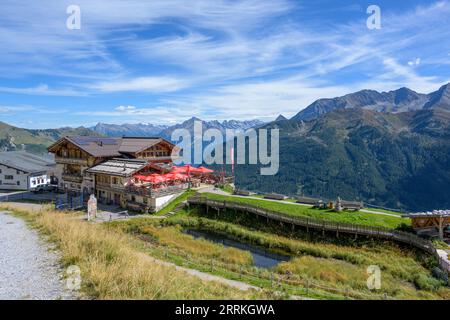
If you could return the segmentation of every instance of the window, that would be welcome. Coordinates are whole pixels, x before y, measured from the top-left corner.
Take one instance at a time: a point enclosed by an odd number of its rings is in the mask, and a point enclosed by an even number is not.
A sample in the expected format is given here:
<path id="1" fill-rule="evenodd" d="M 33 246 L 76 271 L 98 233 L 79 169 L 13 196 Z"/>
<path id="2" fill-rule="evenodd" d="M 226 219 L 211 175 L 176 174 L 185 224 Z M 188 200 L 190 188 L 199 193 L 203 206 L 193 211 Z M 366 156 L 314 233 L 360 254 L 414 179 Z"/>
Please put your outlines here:
<path id="1" fill-rule="evenodd" d="M 2 185 L 2 180 L 0 180 L 0 185 Z"/>
<path id="2" fill-rule="evenodd" d="M 17 185 L 20 186 L 20 181 L 17 181 Z"/>
<path id="3" fill-rule="evenodd" d="M 14 179 L 13 175 L 5 175 L 5 180 L 13 180 Z"/>
<path id="4" fill-rule="evenodd" d="M 16 170 L 16 174 L 18 174 L 19 176 L 20 172 L 19 170 L 18 170 Z"/>
<path id="5" fill-rule="evenodd" d="M 2 173 L 2 169 L 0 169 L 0 173 Z"/>

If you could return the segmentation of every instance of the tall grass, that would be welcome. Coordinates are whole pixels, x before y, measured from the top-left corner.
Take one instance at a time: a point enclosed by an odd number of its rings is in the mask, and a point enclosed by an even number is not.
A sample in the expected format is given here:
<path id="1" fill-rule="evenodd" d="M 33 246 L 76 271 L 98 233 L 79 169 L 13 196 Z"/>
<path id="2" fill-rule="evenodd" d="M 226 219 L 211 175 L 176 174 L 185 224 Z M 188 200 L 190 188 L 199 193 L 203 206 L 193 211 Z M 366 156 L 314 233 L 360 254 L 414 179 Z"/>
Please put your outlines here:
<path id="1" fill-rule="evenodd" d="M 25 218 L 42 233 L 48 235 L 49 239 L 57 245 L 62 255 L 62 261 L 63 266 L 76 265 L 81 269 L 83 292 L 89 297 L 97 299 L 245 299 L 257 297 L 261 294 L 250 290 L 243 292 L 216 282 L 205 282 L 182 271 L 169 266 L 159 264 L 138 249 L 139 245 L 135 239 L 119 230 L 114 231 L 97 224 L 91 224 L 80 220 L 79 216 L 60 213 L 48 210 L 37 212 L 23 209 L 19 211 L 16 206 L 15 213 Z"/>
<path id="2" fill-rule="evenodd" d="M 251 265 L 253 261 L 251 254 L 249 252 L 213 243 L 204 239 L 196 239 L 190 235 L 181 233 L 181 228 L 177 226 L 163 228 L 159 228 L 152 225 L 148 225 L 140 229 L 140 233 L 148 234 L 156 237 L 159 242 L 164 245 L 180 249 L 186 253 L 195 256 L 200 256 L 209 259 L 216 259 L 228 263 L 247 265 Z"/>

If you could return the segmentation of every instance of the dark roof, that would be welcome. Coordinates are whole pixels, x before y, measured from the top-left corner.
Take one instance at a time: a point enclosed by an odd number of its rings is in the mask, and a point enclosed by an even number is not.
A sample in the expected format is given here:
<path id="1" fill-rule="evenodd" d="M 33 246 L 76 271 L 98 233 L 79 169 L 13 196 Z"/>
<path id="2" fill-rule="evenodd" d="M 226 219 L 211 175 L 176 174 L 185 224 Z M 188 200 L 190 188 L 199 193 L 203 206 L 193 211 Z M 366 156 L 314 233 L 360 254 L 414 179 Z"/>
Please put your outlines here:
<path id="1" fill-rule="evenodd" d="M 163 141 L 163 139 L 154 137 L 147 138 L 129 137 L 123 137 L 122 140 L 119 150 L 120 153 L 136 153 L 144 150 Z"/>
<path id="2" fill-rule="evenodd" d="M 172 143 L 164 139 L 157 137 L 125 137 L 121 138 L 105 137 L 81 136 L 67 136 L 62 138 L 47 149 L 50 151 L 65 140 L 70 142 L 89 154 L 96 157 L 118 157 L 124 154 L 136 153 L 144 150 L 152 146 L 161 142 L 167 143 L 171 146 L 175 146 Z"/>
<path id="3" fill-rule="evenodd" d="M 50 151 L 55 147 L 61 143 L 67 141 L 77 146 L 82 150 L 95 157 L 103 157 L 120 156 L 119 149 L 121 141 L 121 138 L 107 138 L 103 137 L 81 136 L 67 136 L 62 138 L 47 149 Z"/>
<path id="4" fill-rule="evenodd" d="M 102 173 L 119 176 L 126 176 L 124 177 L 130 176 L 136 172 L 146 167 L 148 163 L 144 160 L 128 159 L 112 159 L 91 168 L 86 171 L 92 173 Z"/>
<path id="5" fill-rule="evenodd" d="M 47 171 L 52 168 L 55 164 L 54 160 L 50 157 L 40 156 L 23 151 L 10 151 L 8 152 L 0 152 L 0 164 L 6 165 L 6 166 L 26 172 L 31 173 L 43 172 Z"/>

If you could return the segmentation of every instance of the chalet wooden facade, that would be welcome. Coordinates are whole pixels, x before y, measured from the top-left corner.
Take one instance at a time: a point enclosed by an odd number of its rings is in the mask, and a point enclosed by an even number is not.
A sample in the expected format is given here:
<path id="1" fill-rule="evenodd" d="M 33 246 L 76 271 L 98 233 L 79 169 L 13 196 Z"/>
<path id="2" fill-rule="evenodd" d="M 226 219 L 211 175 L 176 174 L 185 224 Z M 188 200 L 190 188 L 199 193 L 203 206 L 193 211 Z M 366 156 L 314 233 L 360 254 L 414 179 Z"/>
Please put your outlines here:
<path id="1" fill-rule="evenodd" d="M 132 195 L 125 196 L 125 183 L 136 170 L 143 170 L 147 167 L 163 167 L 172 163 L 171 155 L 175 145 L 161 138 L 154 137 L 148 138 L 137 138 L 133 137 L 113 138 L 74 136 L 69 136 L 60 139 L 47 150 L 55 154 L 56 170 L 60 183 L 59 187 L 71 194 L 83 195 L 95 194 L 102 200 L 126 207 L 127 199 L 130 203 L 137 198 Z M 113 167 L 119 164 L 121 167 L 117 173 Z M 88 170 L 96 166 L 98 170 Z M 107 162 L 115 158 L 114 162 Z M 102 169 L 102 164 L 106 164 Z M 111 192 L 115 190 L 121 192 Z"/>
<path id="2" fill-rule="evenodd" d="M 68 192 L 74 194 L 79 194 L 83 193 L 87 195 L 94 192 L 94 185 L 93 180 L 90 176 L 85 174 L 87 169 L 105 161 L 110 158 L 120 156 L 119 149 L 120 143 L 120 139 L 112 138 L 84 137 L 73 136 L 75 137 L 64 137 L 48 148 L 48 151 L 55 154 L 55 160 L 57 168 L 57 172 L 60 183 L 59 187 Z"/>
<path id="3" fill-rule="evenodd" d="M 167 187 L 161 190 L 157 191 L 140 187 L 140 183 L 134 176 L 140 174 L 147 174 L 155 172 L 155 167 L 152 163 L 142 159 L 128 159 L 114 158 L 87 170 L 87 173 L 94 177 L 96 197 L 100 203 L 122 206 L 120 207 L 143 212 L 154 212 L 171 200 L 188 187 L 188 183 Z M 158 173 L 162 171 L 156 169 Z"/>

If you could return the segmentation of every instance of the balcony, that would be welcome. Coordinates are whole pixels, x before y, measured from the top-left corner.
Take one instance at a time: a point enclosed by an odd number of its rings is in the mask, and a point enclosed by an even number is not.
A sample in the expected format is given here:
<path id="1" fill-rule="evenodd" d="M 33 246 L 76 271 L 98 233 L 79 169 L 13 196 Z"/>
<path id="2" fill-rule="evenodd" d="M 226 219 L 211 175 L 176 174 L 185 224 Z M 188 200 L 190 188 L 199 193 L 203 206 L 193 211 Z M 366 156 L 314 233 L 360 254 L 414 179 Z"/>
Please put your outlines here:
<path id="1" fill-rule="evenodd" d="M 125 186 L 120 184 L 105 183 L 101 182 L 97 182 L 96 184 L 97 188 L 103 189 L 104 190 L 113 191 L 117 190 L 118 191 L 123 191 L 125 188 Z"/>
<path id="2" fill-rule="evenodd" d="M 88 164 L 87 159 L 79 158 L 73 158 L 67 157 L 55 156 L 55 161 L 56 163 L 67 164 L 71 164 L 87 166 Z"/>
<path id="3" fill-rule="evenodd" d="M 62 179 L 65 181 L 80 183 L 83 181 L 83 176 L 82 176 L 78 174 L 63 173 L 62 175 Z"/>

